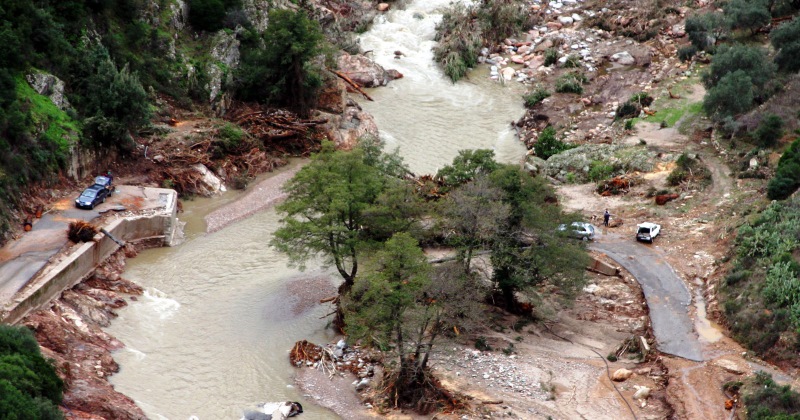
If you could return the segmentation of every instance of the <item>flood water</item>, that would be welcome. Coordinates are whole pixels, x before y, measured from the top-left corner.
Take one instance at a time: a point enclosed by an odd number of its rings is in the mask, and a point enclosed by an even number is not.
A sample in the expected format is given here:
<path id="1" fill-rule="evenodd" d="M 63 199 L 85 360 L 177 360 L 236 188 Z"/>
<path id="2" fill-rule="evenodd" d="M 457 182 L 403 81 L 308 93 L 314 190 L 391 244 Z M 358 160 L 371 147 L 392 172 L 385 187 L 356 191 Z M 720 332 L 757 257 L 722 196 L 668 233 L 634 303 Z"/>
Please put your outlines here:
<path id="1" fill-rule="evenodd" d="M 108 330 L 128 346 L 114 355 L 122 370 L 111 379 L 116 388 L 135 400 L 150 418 L 185 419 L 194 414 L 201 419 L 237 419 L 244 410 L 266 401 L 298 400 L 307 411 L 302 417 L 313 419 L 339 418 L 334 414 L 317 406 L 292 385 L 293 369 L 288 362 L 288 350 L 300 338 L 321 343 L 334 339 L 322 318 L 329 310 L 328 305 L 312 305 L 297 309 L 291 285 L 331 285 L 337 278 L 311 264 L 305 274 L 287 267 L 287 258 L 267 246 L 280 218 L 271 208 L 212 234 L 204 234 L 203 216 L 236 196 L 232 192 L 221 199 L 200 199 L 185 203 L 181 220 L 187 221 L 187 241 L 179 247 L 149 250 L 130 260 L 124 276 L 144 286 L 146 294 L 120 311 L 120 316 Z M 520 162 L 526 150 L 515 138 L 509 123 L 523 114 L 519 88 L 490 82 L 484 73 L 472 73 L 470 79 L 453 85 L 432 61 L 433 29 L 440 16 L 435 11 L 449 2 L 444 0 L 419 0 L 409 3 L 406 10 L 388 12 L 362 39 L 363 50 L 372 50 L 376 61 L 405 73 L 405 78 L 370 92 L 376 101 L 362 106 L 374 115 L 390 148 L 397 146 L 413 172 L 432 172 L 451 161 L 461 148 L 492 148 L 501 162 Z M 407 55 L 400 60 L 394 60 L 393 50 L 401 50 Z"/>

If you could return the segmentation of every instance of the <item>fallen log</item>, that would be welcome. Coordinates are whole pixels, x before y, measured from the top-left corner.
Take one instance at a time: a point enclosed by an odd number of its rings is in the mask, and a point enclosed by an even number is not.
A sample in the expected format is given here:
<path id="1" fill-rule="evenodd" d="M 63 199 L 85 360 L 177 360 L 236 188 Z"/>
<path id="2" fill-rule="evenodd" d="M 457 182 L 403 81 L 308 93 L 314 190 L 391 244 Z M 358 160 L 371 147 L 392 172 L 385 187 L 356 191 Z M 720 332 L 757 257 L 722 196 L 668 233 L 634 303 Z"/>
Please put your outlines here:
<path id="1" fill-rule="evenodd" d="M 370 101 L 374 101 L 358 84 L 353 81 L 347 76 L 339 72 L 334 70 L 332 72 L 342 79 L 355 89 L 360 93 L 367 99 Z"/>

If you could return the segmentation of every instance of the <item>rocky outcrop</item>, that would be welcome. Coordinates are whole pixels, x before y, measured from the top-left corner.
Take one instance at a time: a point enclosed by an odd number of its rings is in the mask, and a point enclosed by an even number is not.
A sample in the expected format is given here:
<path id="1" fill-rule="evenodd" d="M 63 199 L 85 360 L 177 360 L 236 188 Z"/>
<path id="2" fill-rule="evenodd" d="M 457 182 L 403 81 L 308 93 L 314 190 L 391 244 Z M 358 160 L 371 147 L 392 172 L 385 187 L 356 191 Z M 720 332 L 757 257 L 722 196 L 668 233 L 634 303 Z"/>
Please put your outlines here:
<path id="1" fill-rule="evenodd" d="M 644 147 L 619 145 L 597 144 L 587 144 L 563 152 L 553 156 L 546 160 L 545 174 L 562 181 L 566 180 L 567 175 L 571 173 L 578 180 L 585 180 L 594 162 L 603 162 L 626 172 L 648 172 L 653 169 L 656 159 L 656 153 L 648 150 Z"/>
<path id="2" fill-rule="evenodd" d="M 371 87 L 384 86 L 399 75 L 399 72 L 389 72 L 380 65 L 376 63 L 372 60 L 362 55 L 352 55 L 344 53 L 338 57 L 337 62 L 338 67 L 341 72 L 353 81 L 363 87 Z"/>
<path id="3" fill-rule="evenodd" d="M 209 93 L 209 99 L 212 103 L 219 99 L 221 92 L 223 83 L 223 79 L 232 77 L 232 70 L 239 66 L 240 54 L 239 50 L 240 42 L 237 38 L 236 33 L 229 33 L 225 31 L 219 31 L 213 38 L 210 54 L 213 60 L 208 64 L 207 71 L 209 82 L 206 88 Z M 226 83 L 231 80 L 224 80 Z"/>
<path id="4" fill-rule="evenodd" d="M 75 418 L 90 419 L 146 419 L 145 415 L 132 399 L 114 390 L 107 378 L 120 369 L 110 352 L 122 348 L 123 344 L 100 329 L 101 325 L 107 325 L 110 319 L 116 317 L 114 310 L 127 304 L 124 296 L 143 293 L 139 286 L 118 277 L 124 265 L 125 251 L 120 250 L 109 258 L 88 280 L 67 291 L 48 308 L 35 312 L 24 319 L 23 324 L 33 330 L 45 356 L 53 360 L 59 375 L 65 382 L 63 404 Z"/>
<path id="5" fill-rule="evenodd" d="M 329 140 L 333 141 L 338 149 L 351 150 L 357 143 L 359 138 L 366 136 L 379 136 L 379 131 L 372 115 L 362 110 L 358 104 L 350 100 L 343 114 L 334 114 L 323 112 L 319 112 L 319 117 L 327 119 L 327 121 L 321 128 L 327 132 L 327 136 Z"/>
<path id="6" fill-rule="evenodd" d="M 190 168 L 200 174 L 200 178 L 195 182 L 192 193 L 198 194 L 204 196 L 210 196 L 227 191 L 221 179 L 214 174 L 211 170 L 201 163 L 198 163 Z"/>
<path id="7" fill-rule="evenodd" d="M 189 8 L 188 3 L 182 0 L 175 0 L 175 2 L 170 4 L 169 6 L 171 14 L 170 19 L 170 25 L 176 32 L 180 32 L 185 28 L 188 23 Z"/>
<path id="8" fill-rule="evenodd" d="M 347 94 L 345 82 L 337 77 L 332 76 L 327 79 L 325 84 L 321 89 L 318 96 L 316 108 L 321 111 L 333 114 L 342 114 L 345 110 L 347 102 Z"/>
<path id="9" fill-rule="evenodd" d="M 64 93 L 64 82 L 57 77 L 51 74 L 42 72 L 37 72 L 26 75 L 26 79 L 31 87 L 39 94 L 49 97 L 53 104 L 61 110 L 65 110 L 71 107 L 69 102 Z"/>

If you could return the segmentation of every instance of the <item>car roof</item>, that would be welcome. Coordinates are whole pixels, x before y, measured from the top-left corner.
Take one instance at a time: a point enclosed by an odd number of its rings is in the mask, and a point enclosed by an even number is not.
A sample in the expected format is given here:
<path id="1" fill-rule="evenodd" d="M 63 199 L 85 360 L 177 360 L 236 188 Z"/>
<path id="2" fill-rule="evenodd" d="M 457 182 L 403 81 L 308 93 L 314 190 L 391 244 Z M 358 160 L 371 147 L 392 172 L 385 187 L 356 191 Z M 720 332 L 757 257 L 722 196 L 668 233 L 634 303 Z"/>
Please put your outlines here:
<path id="1" fill-rule="evenodd" d="M 637 225 L 638 227 L 653 228 L 658 226 L 657 224 L 649 222 L 644 222 Z"/>
<path id="2" fill-rule="evenodd" d="M 101 185 L 96 184 L 91 186 L 90 186 L 85 189 L 84 192 L 85 193 L 90 191 L 95 192 L 96 192 L 101 190 L 105 188 Z"/>

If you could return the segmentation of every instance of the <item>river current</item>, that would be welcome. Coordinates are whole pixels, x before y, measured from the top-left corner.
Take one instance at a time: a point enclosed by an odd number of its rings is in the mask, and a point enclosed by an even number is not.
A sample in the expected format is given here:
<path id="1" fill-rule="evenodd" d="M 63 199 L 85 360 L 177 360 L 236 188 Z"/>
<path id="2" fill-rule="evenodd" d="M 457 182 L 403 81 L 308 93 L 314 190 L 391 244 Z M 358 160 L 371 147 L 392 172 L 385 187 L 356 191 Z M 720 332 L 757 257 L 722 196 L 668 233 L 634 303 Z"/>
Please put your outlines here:
<path id="1" fill-rule="evenodd" d="M 293 385 L 293 369 L 288 362 L 288 351 L 295 342 L 304 338 L 322 344 L 335 338 L 326 327 L 327 304 L 298 307 L 291 289 L 299 284 L 333 284 L 339 279 L 312 263 L 304 273 L 287 267 L 287 259 L 267 245 L 280 220 L 272 208 L 211 234 L 205 234 L 204 215 L 237 197 L 236 191 L 219 198 L 187 201 L 180 219 L 187 222 L 185 243 L 177 247 L 148 250 L 129 260 L 124 276 L 144 286 L 146 294 L 120 311 L 120 317 L 106 330 L 128 346 L 114 355 L 122 370 L 110 379 L 117 389 L 134 399 L 152 419 L 186 419 L 193 415 L 203 419 L 238 419 L 243 411 L 265 401 L 298 400 L 304 405 L 306 418 L 335 420 L 338 416 L 316 405 Z M 471 72 L 468 79 L 453 85 L 433 61 L 432 51 L 435 24 L 442 16 L 436 12 L 447 6 L 449 0 L 418 0 L 409 2 L 404 10 L 394 10 L 378 17 L 371 30 L 361 36 L 363 50 L 372 50 L 373 59 L 386 67 L 398 69 L 406 77 L 369 92 L 376 102 L 361 103 L 374 117 L 389 148 L 399 147 L 400 153 L 415 173 L 430 173 L 450 162 L 461 148 L 492 148 L 500 162 L 519 163 L 526 151 L 516 139 L 509 123 L 523 114 L 519 88 L 501 85 L 488 79 L 485 69 Z M 396 49 L 405 53 L 400 59 L 393 59 Z"/>

